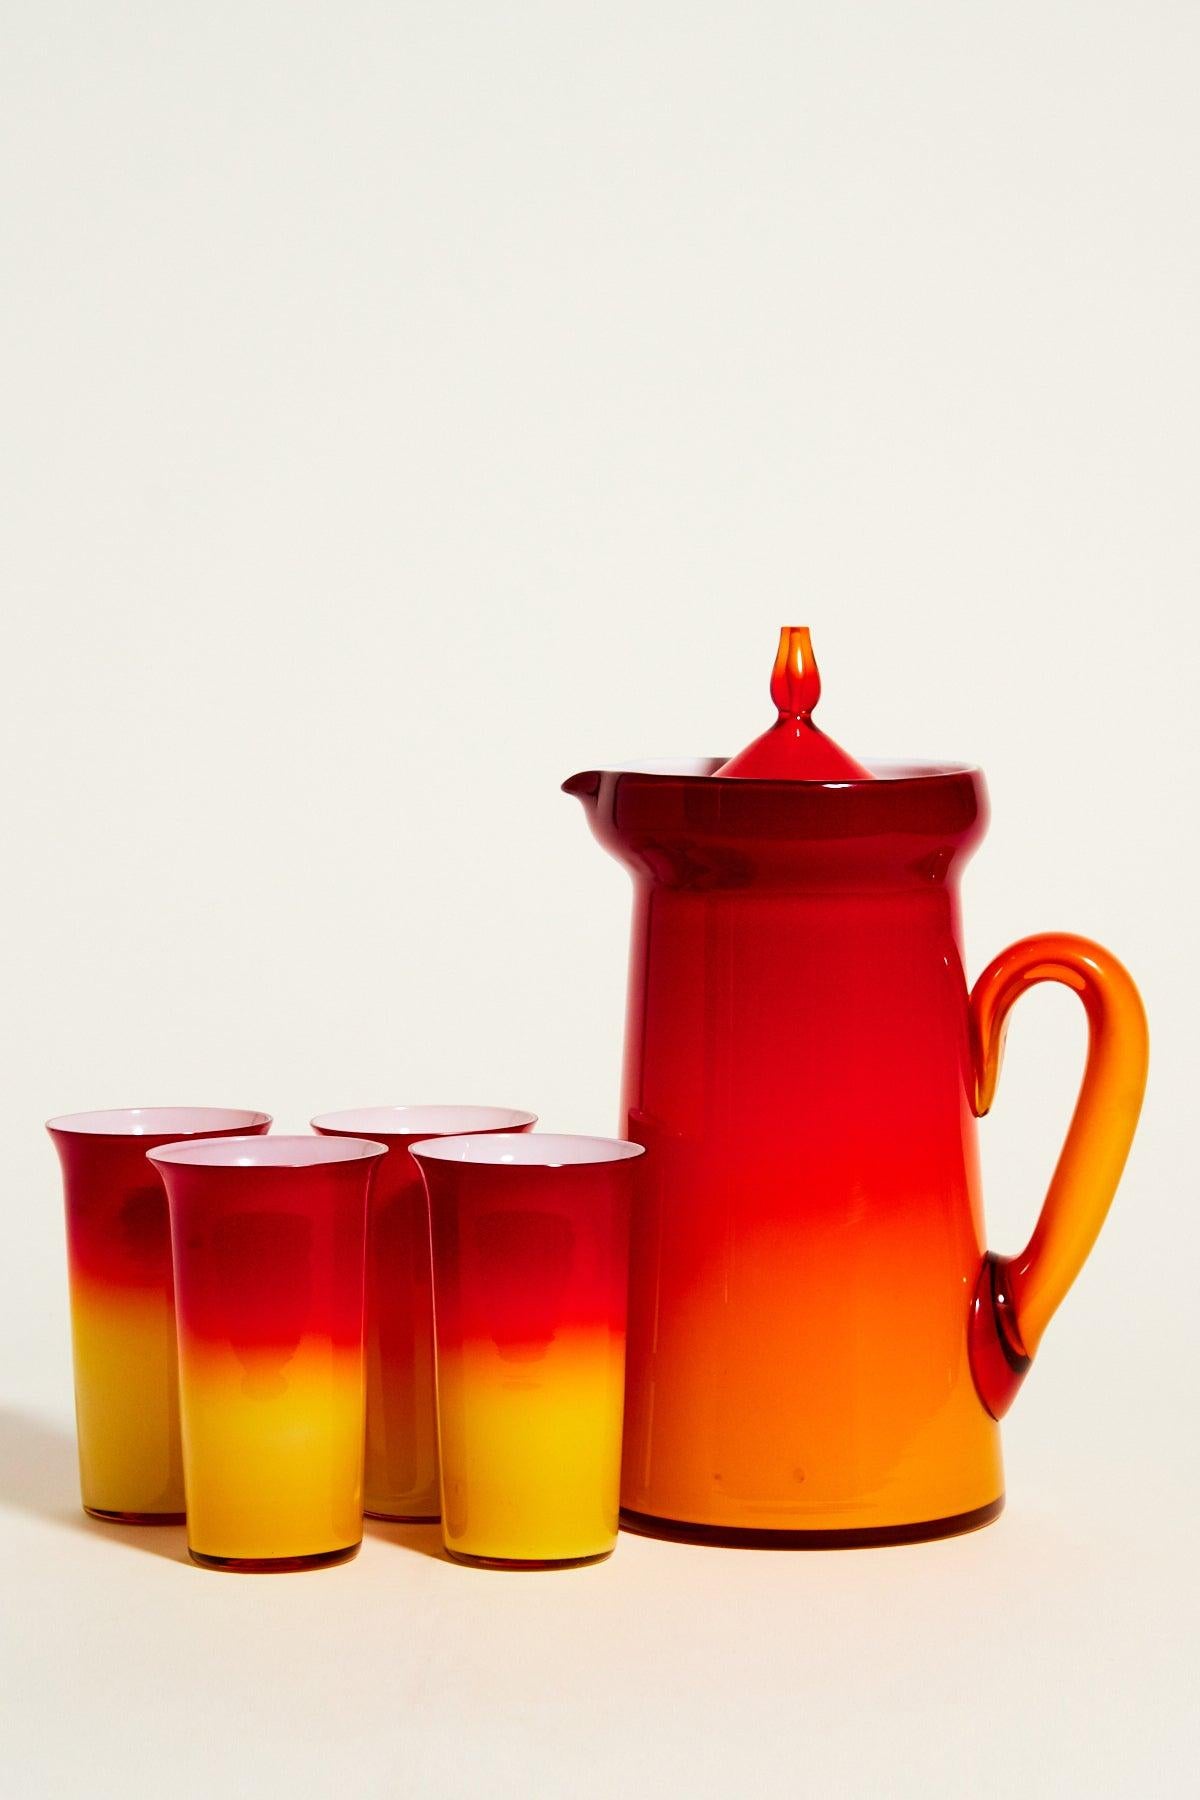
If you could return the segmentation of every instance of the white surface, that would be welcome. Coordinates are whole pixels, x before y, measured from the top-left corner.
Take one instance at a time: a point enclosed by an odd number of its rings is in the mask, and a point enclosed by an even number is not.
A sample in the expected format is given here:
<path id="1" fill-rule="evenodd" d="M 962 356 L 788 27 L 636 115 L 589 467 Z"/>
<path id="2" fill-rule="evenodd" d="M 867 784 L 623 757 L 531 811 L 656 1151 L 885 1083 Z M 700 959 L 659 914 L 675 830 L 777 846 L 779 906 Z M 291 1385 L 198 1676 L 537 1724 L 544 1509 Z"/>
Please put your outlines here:
<path id="1" fill-rule="evenodd" d="M 1194 1788 L 1197 1457 L 1196 780 L 1200 11 L 1164 0 L 1012 0 L 1007 4 L 454 4 L 39 0 L 0 19 L 5 161 L 3 528 L 5 1232 L 0 1263 L 3 1791 L 19 1796 L 636 1795 L 1170 1795 Z M 977 759 L 989 773 L 995 821 L 965 880 L 969 967 L 1030 930 L 1094 934 L 1126 957 L 1148 999 L 1154 1062 L 1143 1130 L 1112 1216 L 1005 1429 L 1010 1511 L 979 1537 L 920 1549 L 789 1559 L 624 1542 L 598 1570 L 513 1579 L 459 1569 L 375 1534 L 356 1564 L 310 1577 L 235 1581 L 183 1565 L 180 1540 L 91 1527 L 75 1513 L 59 1174 L 41 1119 L 72 1107 L 238 1100 L 297 1130 L 318 1109 L 465 1096 L 537 1109 L 547 1130 L 615 1132 L 628 889 L 557 782 L 628 753 L 730 755 L 764 727 L 778 625 L 810 621 L 825 686 L 819 717 L 850 752 Z M 1017 1009 L 996 1108 L 981 1130 L 992 1242 L 1012 1250 L 1029 1232 L 1077 1084 L 1084 1026 L 1068 994 L 1038 992 Z"/>
<path id="2" fill-rule="evenodd" d="M 113 1533 L 67 1511 L 72 1451 L 65 1432 L 10 1424 L 6 1440 L 29 1498 L 9 1537 L 28 1600 L 4 1756 L 21 1775 L 12 1792 L 84 1795 L 492 1795 L 735 1794 L 1156 1795 L 1195 1792 L 1183 1759 L 1195 1685 L 1194 1646 L 1179 1594 L 1181 1534 L 1136 1514 L 1148 1498 L 1141 1482 L 1114 1500 L 1111 1459 L 1096 1444 L 1059 1466 L 1014 1458 L 1020 1504 L 990 1530 L 945 1544 L 894 1551 L 791 1556 L 675 1547 L 623 1536 L 611 1561 L 590 1570 L 520 1577 L 464 1569 L 436 1558 L 437 1528 L 372 1526 L 359 1559 L 342 1569 L 299 1577 L 217 1578 L 182 1562 L 182 1531 Z M 1125 1447 L 1159 1454 L 1125 1425 Z"/>

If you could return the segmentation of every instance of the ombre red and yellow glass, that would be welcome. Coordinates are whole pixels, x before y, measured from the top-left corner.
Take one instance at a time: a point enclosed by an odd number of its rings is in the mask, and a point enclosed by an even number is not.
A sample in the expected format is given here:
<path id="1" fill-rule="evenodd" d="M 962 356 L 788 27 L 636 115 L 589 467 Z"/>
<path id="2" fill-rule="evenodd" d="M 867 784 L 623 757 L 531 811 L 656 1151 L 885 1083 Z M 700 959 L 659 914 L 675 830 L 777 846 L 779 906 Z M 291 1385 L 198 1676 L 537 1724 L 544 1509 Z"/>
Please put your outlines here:
<path id="1" fill-rule="evenodd" d="M 321 1115 L 310 1122 L 320 1135 L 367 1138 L 387 1145 L 388 1155 L 377 1167 L 369 1203 L 365 1284 L 366 1426 L 364 1506 L 368 1516 L 401 1521 L 436 1521 L 440 1515 L 428 1210 L 420 1172 L 407 1151 L 419 1139 L 451 1134 L 527 1131 L 537 1122 L 535 1114 L 497 1107 L 434 1105 L 371 1107 Z"/>
<path id="2" fill-rule="evenodd" d="M 451 1558 L 485 1567 L 538 1568 L 596 1562 L 611 1554 L 617 1531 L 624 1367 L 630 1177 L 641 1146 L 615 1140 L 538 1134 L 527 1136 L 486 1135 L 428 1140 L 411 1147 L 428 1190 L 432 1240 L 443 1541 Z"/>
<path id="3" fill-rule="evenodd" d="M 47 1122 L 62 1167 L 66 1220 L 79 1462 L 83 1508 L 98 1519 L 137 1524 L 182 1523 L 184 1514 L 174 1311 L 168 1214 L 163 1190 L 146 1160 L 146 1150 L 190 1135 L 255 1134 L 267 1131 L 271 1118 L 261 1111 L 203 1108 L 134 1108 L 66 1115 Z"/>
<path id="4" fill-rule="evenodd" d="M 279 1137 L 212 1140 L 167 1146 L 150 1154 L 168 1190 L 178 1333 L 182 1437 L 189 1554 L 203 1566 L 247 1572 L 298 1569 L 343 1561 L 355 1554 L 361 1541 L 364 1414 L 363 1285 L 366 1209 L 371 1174 L 386 1147 L 361 1140 Z"/>
<path id="5" fill-rule="evenodd" d="M 986 827 L 983 777 L 972 768 L 878 765 L 866 781 L 714 780 L 712 761 L 577 775 L 565 787 L 585 803 L 595 835 L 633 873 L 634 901 L 623 1098 L 627 1135 L 647 1146 L 633 1226 L 622 1507 L 630 1527 L 695 1541 L 810 1546 L 902 1541 L 973 1528 L 1000 1512 L 1003 1486 L 998 1424 L 1048 1323 L 1087 1255 L 1113 1196 L 1135 1127 L 1146 1077 L 1147 1031 L 1138 992 L 1118 960 L 1095 944 L 1065 934 L 1026 939 L 1001 955 L 968 993 L 960 941 L 958 876 Z M 1082 1092 L 1056 1174 L 1030 1245 L 1012 1260 L 986 1255 L 974 1121 L 991 1105 L 1005 1017 L 1017 994 L 1041 980 L 1062 981 L 1083 999 L 1091 1033 Z"/>

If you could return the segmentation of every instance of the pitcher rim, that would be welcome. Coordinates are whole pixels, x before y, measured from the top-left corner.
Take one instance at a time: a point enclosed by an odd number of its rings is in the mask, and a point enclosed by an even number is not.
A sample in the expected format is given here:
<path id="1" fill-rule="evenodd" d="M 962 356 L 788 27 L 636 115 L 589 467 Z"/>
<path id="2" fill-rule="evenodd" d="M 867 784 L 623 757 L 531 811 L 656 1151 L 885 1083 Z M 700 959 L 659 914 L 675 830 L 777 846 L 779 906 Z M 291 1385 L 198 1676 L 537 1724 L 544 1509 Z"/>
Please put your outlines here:
<path id="1" fill-rule="evenodd" d="M 826 781 L 750 778 L 734 778 L 721 782 L 722 787 L 752 790 L 876 790 L 881 782 L 890 788 L 931 784 L 943 780 L 982 776 L 982 767 L 975 763 L 943 759 L 870 758 L 863 759 L 873 778 Z M 573 792 L 581 781 L 608 776 L 630 776 L 712 786 L 714 773 L 728 759 L 724 757 L 632 758 L 626 763 L 598 764 L 574 773 L 562 785 L 565 792 Z"/>

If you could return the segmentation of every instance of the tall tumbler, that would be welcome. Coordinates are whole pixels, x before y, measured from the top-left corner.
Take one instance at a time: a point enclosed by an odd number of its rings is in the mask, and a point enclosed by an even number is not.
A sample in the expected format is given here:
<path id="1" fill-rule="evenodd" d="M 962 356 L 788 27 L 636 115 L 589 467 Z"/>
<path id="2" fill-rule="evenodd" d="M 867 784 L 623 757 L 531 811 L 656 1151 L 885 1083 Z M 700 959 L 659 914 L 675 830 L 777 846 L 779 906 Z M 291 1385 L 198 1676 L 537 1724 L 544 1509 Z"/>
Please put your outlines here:
<path id="1" fill-rule="evenodd" d="M 170 1238 L 166 1199 L 145 1154 L 150 1149 L 188 1137 L 264 1133 L 272 1122 L 265 1112 L 204 1107 L 123 1109 L 64 1115 L 46 1123 L 61 1164 L 65 1202 L 79 1464 L 83 1507 L 92 1517 L 132 1524 L 182 1523 L 184 1506 Z"/>
<path id="2" fill-rule="evenodd" d="M 452 1559 L 488 1567 L 543 1568 L 599 1561 L 611 1553 L 617 1534 L 622 1422 L 631 1166 L 643 1147 L 618 1140 L 545 1134 L 497 1135 L 436 1138 L 412 1146 L 428 1190 L 432 1235 L 438 1417 L 441 1457 L 443 1539 Z"/>
<path id="3" fill-rule="evenodd" d="M 364 1415 L 363 1286 L 366 1208 L 371 1175 L 386 1146 L 365 1140 L 279 1137 L 214 1140 L 168 1145 L 151 1154 L 168 1192 L 174 1265 L 189 1553 L 210 1568 L 263 1572 L 314 1567 L 348 1560 L 361 1542 Z"/>
<path id="4" fill-rule="evenodd" d="M 365 1322 L 367 1411 L 363 1507 L 369 1516 L 394 1520 L 436 1521 L 440 1514 L 428 1209 L 420 1174 L 408 1151 L 415 1140 L 450 1134 L 528 1131 L 537 1115 L 498 1107 L 447 1105 L 369 1107 L 321 1115 L 310 1122 L 321 1135 L 367 1138 L 387 1145 L 389 1154 L 377 1167 L 368 1210 Z"/>

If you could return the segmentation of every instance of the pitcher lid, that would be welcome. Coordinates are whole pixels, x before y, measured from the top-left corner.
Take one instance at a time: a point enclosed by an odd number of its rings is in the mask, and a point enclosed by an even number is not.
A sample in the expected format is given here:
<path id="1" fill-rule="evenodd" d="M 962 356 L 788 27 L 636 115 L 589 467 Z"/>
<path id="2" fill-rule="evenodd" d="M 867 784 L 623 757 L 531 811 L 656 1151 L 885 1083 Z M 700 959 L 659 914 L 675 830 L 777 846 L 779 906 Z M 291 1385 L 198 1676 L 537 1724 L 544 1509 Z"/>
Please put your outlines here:
<path id="1" fill-rule="evenodd" d="M 735 756 L 711 772 L 718 779 L 758 779 L 829 782 L 873 780 L 873 772 L 843 750 L 814 723 L 812 714 L 821 695 L 821 682 L 808 626 L 783 626 L 769 687 L 779 715 L 773 725 Z"/>

